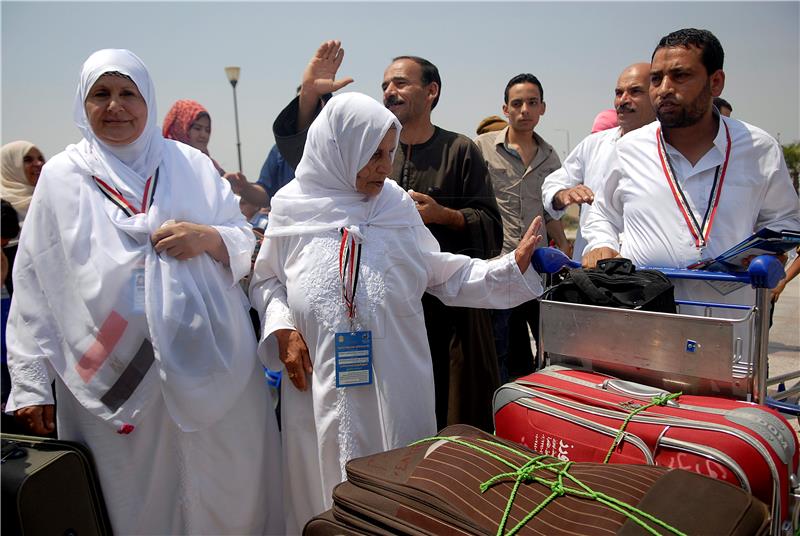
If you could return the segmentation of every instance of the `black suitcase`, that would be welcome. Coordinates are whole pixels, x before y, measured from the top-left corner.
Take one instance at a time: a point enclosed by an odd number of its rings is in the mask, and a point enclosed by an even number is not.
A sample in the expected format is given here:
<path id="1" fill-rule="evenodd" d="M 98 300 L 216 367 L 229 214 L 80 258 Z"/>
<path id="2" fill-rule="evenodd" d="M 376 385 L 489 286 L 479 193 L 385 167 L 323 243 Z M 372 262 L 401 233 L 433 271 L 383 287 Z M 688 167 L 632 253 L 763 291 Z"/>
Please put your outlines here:
<path id="1" fill-rule="evenodd" d="M 2 482 L 2 535 L 51 535 L 88 536 L 113 534 L 90 452 L 86 447 L 78 443 L 37 437 L 7 434 L 0 434 L 2 446 L 2 468 L 0 475 Z"/>

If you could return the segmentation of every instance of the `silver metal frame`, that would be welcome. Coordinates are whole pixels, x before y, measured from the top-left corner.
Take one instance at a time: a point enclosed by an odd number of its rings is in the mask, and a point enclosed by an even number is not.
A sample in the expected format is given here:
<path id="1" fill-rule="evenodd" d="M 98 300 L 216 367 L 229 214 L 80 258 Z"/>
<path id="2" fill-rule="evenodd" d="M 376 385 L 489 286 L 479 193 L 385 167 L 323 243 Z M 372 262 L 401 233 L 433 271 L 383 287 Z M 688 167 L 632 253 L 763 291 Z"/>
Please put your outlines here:
<path id="1" fill-rule="evenodd" d="M 768 387 L 800 377 L 800 370 L 768 378 L 768 359 L 770 290 L 756 287 L 756 297 L 753 306 L 740 307 L 744 314 L 737 319 L 712 317 L 714 304 L 707 304 L 706 316 L 661 313 L 541 300 L 539 339 L 535 366 L 537 371 L 549 365 L 558 364 L 598 371 L 623 379 L 642 383 L 672 392 L 712 396 L 726 396 L 766 404 Z M 785 534 L 800 526 L 800 486 L 790 490 L 790 505 L 792 528 L 779 526 L 779 521 L 773 520 L 771 534 Z M 775 401 L 785 399 L 800 391 L 800 384 L 774 396 Z M 796 481 L 800 481 L 800 475 L 792 475 Z M 778 506 L 773 500 L 772 511 Z"/>
<path id="2" fill-rule="evenodd" d="M 595 370 L 633 381 L 638 381 L 673 392 L 732 397 L 764 404 L 769 386 L 800 377 L 800 370 L 768 379 L 769 303 L 769 290 L 758 288 L 754 305 L 745 308 L 740 318 L 723 318 L 622 309 L 542 300 L 536 370 L 552 364 L 562 364 Z M 800 385 L 781 394 L 777 399 L 784 399 L 800 391 Z"/>

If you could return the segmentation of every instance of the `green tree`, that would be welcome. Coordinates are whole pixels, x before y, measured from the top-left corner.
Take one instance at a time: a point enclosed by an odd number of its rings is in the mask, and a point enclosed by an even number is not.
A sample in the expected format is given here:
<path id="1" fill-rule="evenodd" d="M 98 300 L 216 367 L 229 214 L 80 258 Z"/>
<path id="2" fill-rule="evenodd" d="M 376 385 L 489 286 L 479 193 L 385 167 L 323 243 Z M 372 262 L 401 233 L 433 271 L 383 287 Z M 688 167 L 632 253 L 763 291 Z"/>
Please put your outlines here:
<path id="1" fill-rule="evenodd" d="M 798 190 L 798 178 L 800 175 L 800 142 L 795 142 L 795 143 L 782 146 L 784 157 L 794 186 L 796 191 Z"/>

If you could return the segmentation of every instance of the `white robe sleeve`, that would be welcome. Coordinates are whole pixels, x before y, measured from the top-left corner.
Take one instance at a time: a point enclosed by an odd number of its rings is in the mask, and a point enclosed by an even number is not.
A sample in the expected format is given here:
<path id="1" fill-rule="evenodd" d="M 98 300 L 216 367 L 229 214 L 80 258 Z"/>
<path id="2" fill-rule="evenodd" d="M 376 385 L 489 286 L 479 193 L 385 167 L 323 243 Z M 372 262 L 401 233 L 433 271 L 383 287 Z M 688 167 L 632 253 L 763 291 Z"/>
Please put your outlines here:
<path id="1" fill-rule="evenodd" d="M 286 278 L 283 268 L 286 260 L 285 256 L 282 252 L 281 243 L 286 239 L 265 237 L 256 262 L 249 291 L 252 307 L 258 311 L 261 321 L 262 333 L 258 348 L 258 355 L 264 365 L 273 370 L 280 370 L 282 366 L 279 357 L 277 341 L 273 334 L 280 329 L 296 329 L 291 311 L 288 304 L 285 282 Z"/>
<path id="2" fill-rule="evenodd" d="M 228 252 L 229 258 L 229 267 L 232 277 L 229 282 L 230 286 L 236 285 L 241 279 L 249 274 L 251 266 L 251 258 L 254 247 L 255 240 L 255 236 L 247 223 L 244 225 L 237 225 L 238 222 L 231 222 L 231 225 L 213 225 L 212 227 L 218 231 Z"/>
<path id="3" fill-rule="evenodd" d="M 565 209 L 558 210 L 553 207 L 553 201 L 554 197 L 559 191 L 575 187 L 584 183 L 584 175 L 585 165 L 583 151 L 584 141 L 573 150 L 563 162 L 562 167 L 554 171 L 549 175 L 545 179 L 542 186 L 542 199 L 544 208 L 552 218 L 559 219 L 564 215 Z"/>
<path id="4" fill-rule="evenodd" d="M 538 297 L 543 290 L 540 276 L 530 266 L 525 275 L 521 273 L 515 259 L 513 251 L 503 256 L 488 261 L 440 251 L 428 228 L 420 227 L 418 231 L 418 241 L 427 265 L 428 279 L 427 291 L 437 297 L 446 305 L 490 309 L 507 309 Z"/>
<path id="5" fill-rule="evenodd" d="M 55 377 L 55 372 L 48 362 L 48 358 L 61 352 L 58 335 L 53 327 L 57 325 L 53 315 L 53 309 L 47 301 L 43 290 L 40 285 L 41 274 L 37 273 L 31 259 L 32 254 L 27 245 L 29 241 L 23 241 L 20 245 L 15 261 L 13 274 L 15 286 L 5 335 L 6 339 L 8 367 L 12 385 L 5 411 L 9 413 L 23 407 L 37 405 L 54 404 L 51 385 Z M 40 194 L 36 199 L 36 204 L 45 204 L 44 195 Z M 38 211 L 28 214 L 43 214 L 42 210 L 47 211 L 46 207 L 37 207 Z"/>
<path id="6" fill-rule="evenodd" d="M 7 350 L 7 362 L 12 384 L 5 410 L 9 414 L 25 406 L 54 404 L 51 385 L 57 374 L 47 360 L 61 352 L 60 339 L 53 327 L 57 325 L 53 315 L 53 308 L 47 300 L 40 283 L 42 277 L 48 277 L 37 272 L 32 261 L 35 251 L 31 251 L 29 239 L 20 242 L 13 269 L 14 291 L 5 334 Z M 28 215 L 28 229 L 23 229 L 23 235 L 30 233 L 35 221 L 40 224 L 37 215 L 48 215 L 51 209 L 48 203 L 47 188 L 41 187 L 35 193 Z M 57 234 L 57 230 L 53 229 L 54 219 L 44 216 L 42 224 L 48 226 L 44 236 Z M 48 247 L 60 247 L 53 239 Z"/>
<path id="7" fill-rule="evenodd" d="M 19 314 L 13 314 L 9 319 L 7 327 L 8 368 L 12 381 L 12 388 L 4 410 L 8 413 L 12 413 L 18 409 L 29 406 L 54 404 L 51 387 L 55 374 L 45 358 L 45 353 L 36 342 Z"/>
<path id="8" fill-rule="evenodd" d="M 237 198 L 233 193 L 227 180 L 220 180 L 219 176 L 210 160 L 206 159 L 208 169 L 205 174 L 214 177 L 209 181 L 218 190 L 214 194 L 219 200 L 212 227 L 218 231 L 228 252 L 231 277 L 229 282 L 230 286 L 235 286 L 244 277 L 250 273 L 251 265 L 251 259 L 255 245 L 255 236 L 252 231 L 252 227 L 247 221 L 241 212 Z"/>
<path id="9" fill-rule="evenodd" d="M 616 155 L 613 158 L 602 187 L 595 195 L 593 203 L 589 209 L 585 223 L 581 229 L 581 233 L 587 244 L 582 255 L 601 247 L 608 247 L 618 251 L 620 242 L 619 237 L 623 230 L 623 206 L 619 193 L 618 186 L 621 176 Z"/>

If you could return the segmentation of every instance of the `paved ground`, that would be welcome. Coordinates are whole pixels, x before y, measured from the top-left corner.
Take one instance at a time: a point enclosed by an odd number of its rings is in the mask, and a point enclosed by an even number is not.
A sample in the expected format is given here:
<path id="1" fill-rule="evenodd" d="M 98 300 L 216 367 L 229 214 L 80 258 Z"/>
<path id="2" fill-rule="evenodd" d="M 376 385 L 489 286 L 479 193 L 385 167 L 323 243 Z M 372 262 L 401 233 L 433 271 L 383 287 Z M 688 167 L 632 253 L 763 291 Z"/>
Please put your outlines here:
<path id="1" fill-rule="evenodd" d="M 773 325 L 770 331 L 769 354 L 770 375 L 782 374 L 787 372 L 800 370 L 800 276 L 791 281 L 779 298 L 774 312 Z M 800 434 L 800 424 L 797 418 L 789 420 Z M 787 388 L 800 383 L 800 379 L 795 379 L 787 382 Z M 775 390 L 774 385 L 771 390 Z"/>

